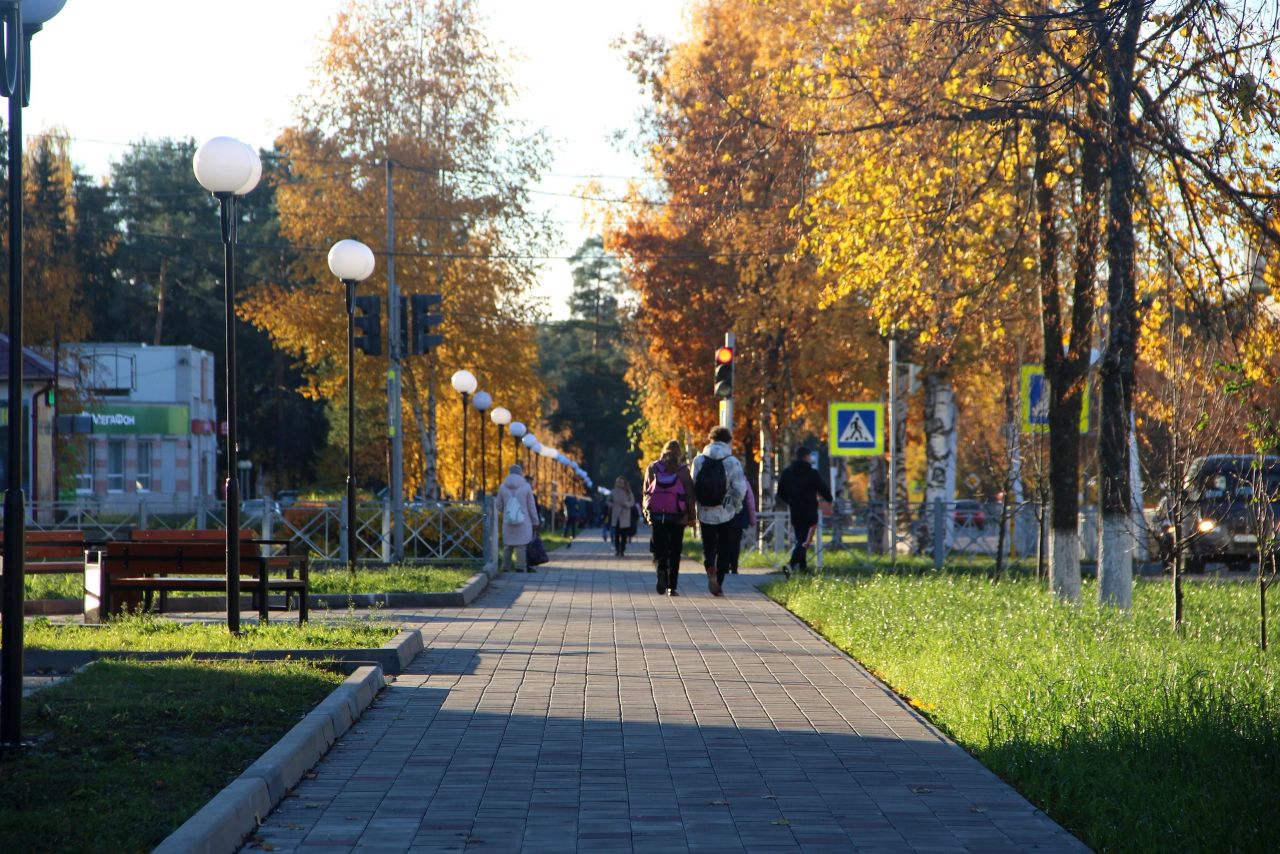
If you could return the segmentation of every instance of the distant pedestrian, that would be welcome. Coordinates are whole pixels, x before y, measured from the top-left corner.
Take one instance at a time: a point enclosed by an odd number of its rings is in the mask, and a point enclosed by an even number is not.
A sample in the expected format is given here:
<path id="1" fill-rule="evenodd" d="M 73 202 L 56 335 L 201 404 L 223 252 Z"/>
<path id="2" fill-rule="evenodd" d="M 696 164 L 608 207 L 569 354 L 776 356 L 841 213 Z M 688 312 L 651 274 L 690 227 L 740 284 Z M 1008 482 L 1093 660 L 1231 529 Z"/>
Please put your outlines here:
<path id="1" fill-rule="evenodd" d="M 508 571 L 531 572 L 536 571 L 528 566 L 526 548 L 533 540 L 539 525 L 537 506 L 531 486 L 523 475 L 522 467 L 518 464 L 510 466 L 508 475 L 498 489 L 496 508 L 498 517 L 502 524 L 502 541 L 503 547 L 502 568 Z"/>
<path id="2" fill-rule="evenodd" d="M 795 545 L 789 559 L 789 569 L 796 571 L 807 572 L 807 550 L 810 538 L 818 522 L 819 497 L 829 502 L 833 500 L 830 489 L 812 464 L 811 451 L 802 445 L 797 449 L 793 462 L 782 472 L 776 496 L 788 506 L 795 537 Z"/>
<path id="3" fill-rule="evenodd" d="M 575 496 L 570 494 L 563 497 L 564 522 L 562 534 L 566 541 L 566 549 L 570 548 L 577 534 L 579 519 L 579 499 Z"/>
<path id="4" fill-rule="evenodd" d="M 709 442 L 694 461 L 692 473 L 709 591 L 715 596 L 721 596 L 724 578 L 731 571 L 735 551 L 734 542 L 741 538 L 741 530 L 733 526 L 733 520 L 742 507 L 748 486 L 742 464 L 731 454 L 732 433 L 727 427 L 719 426 L 709 431 Z"/>
<path id="5" fill-rule="evenodd" d="M 742 508 L 734 518 L 733 525 L 739 532 L 738 536 L 734 541 L 730 574 L 738 574 L 740 556 L 743 542 L 748 532 L 756 523 L 755 493 L 748 478 L 746 493 Z"/>
<path id="6" fill-rule="evenodd" d="M 678 595 L 678 579 L 685 527 L 695 522 L 694 480 L 683 460 L 683 451 L 678 441 L 673 440 L 666 443 L 659 459 L 647 468 L 642 492 L 644 512 L 651 527 L 651 544 L 656 568 L 657 592 L 672 596 Z"/>
<path id="7" fill-rule="evenodd" d="M 609 501 L 607 497 L 607 491 L 604 496 L 598 492 L 593 503 L 593 507 L 602 530 L 602 541 L 609 542 L 611 535 L 610 517 L 611 513 Z"/>
<path id="8" fill-rule="evenodd" d="M 613 489 L 610 494 L 610 524 L 613 534 L 613 543 L 616 557 L 624 557 L 627 541 L 627 531 L 631 524 L 631 514 L 636 502 L 630 486 L 625 477 L 619 476 L 616 480 Z"/>

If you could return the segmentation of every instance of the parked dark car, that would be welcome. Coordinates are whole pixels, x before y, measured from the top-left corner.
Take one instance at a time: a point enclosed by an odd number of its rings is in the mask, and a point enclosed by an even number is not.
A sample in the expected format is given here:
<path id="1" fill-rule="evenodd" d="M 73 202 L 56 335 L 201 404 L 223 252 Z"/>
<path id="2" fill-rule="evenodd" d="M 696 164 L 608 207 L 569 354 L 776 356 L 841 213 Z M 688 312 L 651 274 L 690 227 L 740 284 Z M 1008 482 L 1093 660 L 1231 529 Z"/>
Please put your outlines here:
<path id="1" fill-rule="evenodd" d="M 953 514 L 954 522 L 957 526 L 984 530 L 986 523 L 986 513 L 979 501 L 971 499 L 959 499 L 956 504 Z"/>
<path id="2" fill-rule="evenodd" d="M 1184 567 L 1191 572 L 1202 571 L 1208 562 L 1247 566 L 1257 560 L 1259 536 L 1275 541 L 1276 521 L 1280 516 L 1280 457 L 1245 455 L 1213 455 L 1194 460 L 1189 469 L 1186 482 L 1189 505 L 1179 524 L 1179 539 L 1184 545 Z M 1167 497 L 1156 510 L 1161 528 L 1157 539 L 1163 561 L 1169 566 L 1174 558 L 1172 509 Z"/>

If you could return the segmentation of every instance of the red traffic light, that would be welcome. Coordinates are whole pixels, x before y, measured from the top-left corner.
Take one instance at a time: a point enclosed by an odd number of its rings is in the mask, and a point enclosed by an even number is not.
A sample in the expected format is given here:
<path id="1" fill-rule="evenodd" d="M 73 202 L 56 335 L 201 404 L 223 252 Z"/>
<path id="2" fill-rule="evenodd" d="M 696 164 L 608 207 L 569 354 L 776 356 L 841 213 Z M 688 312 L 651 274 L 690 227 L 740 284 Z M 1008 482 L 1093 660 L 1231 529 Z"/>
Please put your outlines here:
<path id="1" fill-rule="evenodd" d="M 717 364 L 722 364 L 726 365 L 732 363 L 734 356 L 734 348 L 723 346 L 716 349 L 715 358 Z"/>

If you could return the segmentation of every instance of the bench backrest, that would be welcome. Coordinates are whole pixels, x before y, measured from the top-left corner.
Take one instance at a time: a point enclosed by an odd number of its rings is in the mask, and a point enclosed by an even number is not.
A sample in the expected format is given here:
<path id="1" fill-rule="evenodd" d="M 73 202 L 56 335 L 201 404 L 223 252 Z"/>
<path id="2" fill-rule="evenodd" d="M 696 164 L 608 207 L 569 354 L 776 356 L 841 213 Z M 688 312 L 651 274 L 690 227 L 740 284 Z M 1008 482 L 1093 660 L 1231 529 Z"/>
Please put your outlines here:
<path id="1" fill-rule="evenodd" d="M 162 572 L 168 574 L 192 573 L 206 575 L 218 573 L 224 566 L 226 554 L 224 542 L 188 539 L 184 541 L 151 541 L 140 542 L 116 541 L 107 543 L 98 548 L 95 563 L 109 573 L 136 572 Z M 240 558 L 258 559 L 260 555 L 259 545 L 243 540 L 240 544 Z M 256 571 L 256 566 L 247 569 Z"/>
<path id="2" fill-rule="evenodd" d="M 221 529 L 144 530 L 135 529 L 129 533 L 129 540 L 136 542 L 156 541 L 173 542 L 217 542 L 226 543 L 226 531 Z M 240 530 L 239 535 L 242 540 L 254 538 L 254 532 L 249 530 Z"/>

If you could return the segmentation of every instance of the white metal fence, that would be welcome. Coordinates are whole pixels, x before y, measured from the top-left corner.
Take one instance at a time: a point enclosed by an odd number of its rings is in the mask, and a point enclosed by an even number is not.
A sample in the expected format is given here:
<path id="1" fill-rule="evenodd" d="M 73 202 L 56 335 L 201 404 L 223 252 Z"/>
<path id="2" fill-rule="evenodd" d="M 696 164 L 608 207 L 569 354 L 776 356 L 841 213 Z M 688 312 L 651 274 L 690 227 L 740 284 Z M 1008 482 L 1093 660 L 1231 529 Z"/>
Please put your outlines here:
<path id="1" fill-rule="evenodd" d="M 1001 552 L 1008 558 L 1035 560 L 1043 547 L 1042 505 L 1030 502 L 1004 507 L 999 503 L 967 501 L 904 504 L 890 520 L 890 507 L 885 503 L 837 501 L 831 514 L 820 518 L 811 554 L 820 564 L 824 552 L 854 549 L 889 555 L 891 539 L 895 542 L 897 554 L 925 556 L 939 567 L 952 555 L 980 555 L 992 557 Z M 796 539 L 787 511 L 759 513 L 755 533 L 744 542 L 744 550 L 771 554 L 775 564 L 785 563 Z M 1097 512 L 1093 506 L 1081 510 L 1079 520 L 1083 560 L 1096 560 Z"/>

